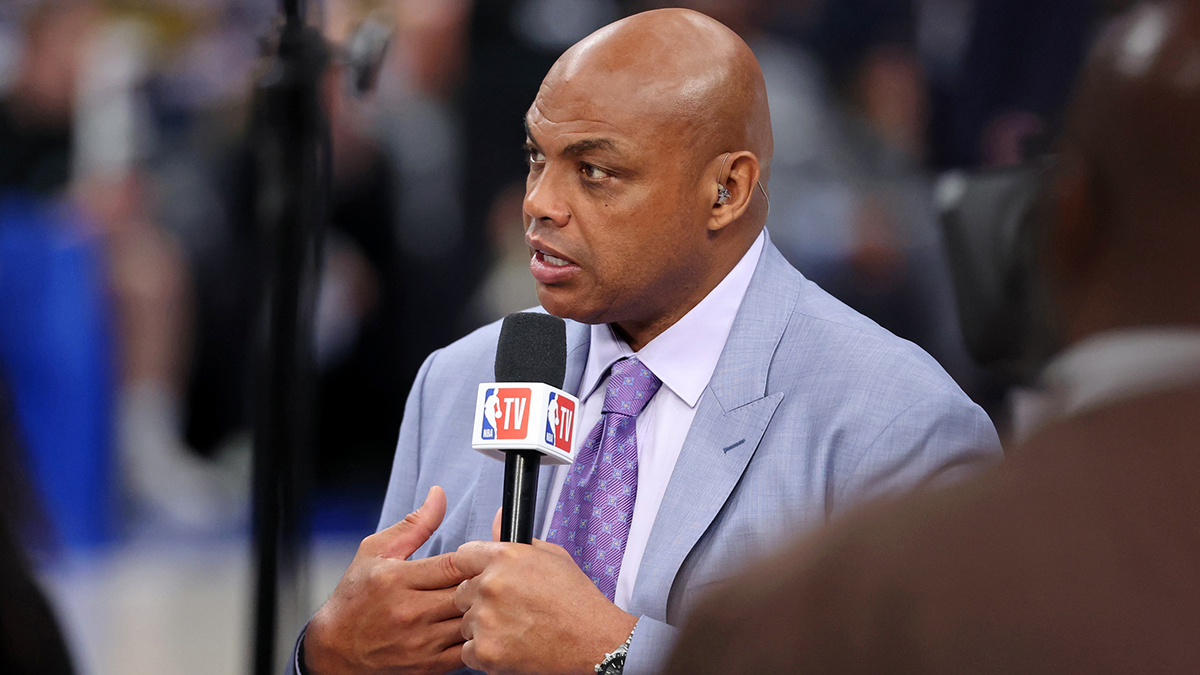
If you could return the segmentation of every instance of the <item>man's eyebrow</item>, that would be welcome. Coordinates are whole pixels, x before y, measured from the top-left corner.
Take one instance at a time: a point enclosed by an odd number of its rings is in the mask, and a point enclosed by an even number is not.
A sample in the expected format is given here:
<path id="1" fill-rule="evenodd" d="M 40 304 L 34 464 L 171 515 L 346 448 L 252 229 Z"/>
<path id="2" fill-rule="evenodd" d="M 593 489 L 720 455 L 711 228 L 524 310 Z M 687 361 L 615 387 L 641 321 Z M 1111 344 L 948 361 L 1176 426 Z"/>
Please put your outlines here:
<path id="1" fill-rule="evenodd" d="M 580 140 L 565 147 L 561 152 L 562 156 L 577 156 L 590 151 L 601 150 L 614 151 L 618 148 L 613 141 L 605 138 L 590 138 Z"/>
<path id="2" fill-rule="evenodd" d="M 577 156 L 590 151 L 600 150 L 617 151 L 617 144 L 612 140 L 605 138 L 590 138 L 580 140 L 565 147 L 560 154 L 565 157 L 572 156 Z M 527 117 L 523 122 L 527 139 L 526 146 L 538 146 L 538 142 L 534 139 Z"/>

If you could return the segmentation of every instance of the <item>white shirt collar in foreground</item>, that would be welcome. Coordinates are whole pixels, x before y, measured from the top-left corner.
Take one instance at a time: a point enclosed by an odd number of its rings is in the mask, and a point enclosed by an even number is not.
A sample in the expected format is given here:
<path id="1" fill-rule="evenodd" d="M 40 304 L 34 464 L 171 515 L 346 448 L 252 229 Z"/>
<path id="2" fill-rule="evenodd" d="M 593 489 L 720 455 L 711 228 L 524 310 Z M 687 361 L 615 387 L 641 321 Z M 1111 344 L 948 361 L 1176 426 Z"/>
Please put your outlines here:
<path id="1" fill-rule="evenodd" d="M 1024 436 L 1051 419 L 1079 414 L 1121 399 L 1200 381 L 1200 329 L 1161 327 L 1110 331 L 1088 338 L 1069 348 L 1050 362 L 1042 374 L 1044 389 L 1025 403 L 1028 408 L 1016 418 L 1026 418 L 1019 435 Z"/>
<path id="2" fill-rule="evenodd" d="M 767 235 L 764 229 L 734 268 L 707 296 L 683 317 L 635 354 L 663 383 L 691 407 L 696 406 L 714 371 L 765 245 Z M 635 355 L 628 345 L 616 335 L 608 324 L 591 325 L 591 342 L 579 399 L 586 399 L 599 384 L 611 365 L 621 358 Z"/>

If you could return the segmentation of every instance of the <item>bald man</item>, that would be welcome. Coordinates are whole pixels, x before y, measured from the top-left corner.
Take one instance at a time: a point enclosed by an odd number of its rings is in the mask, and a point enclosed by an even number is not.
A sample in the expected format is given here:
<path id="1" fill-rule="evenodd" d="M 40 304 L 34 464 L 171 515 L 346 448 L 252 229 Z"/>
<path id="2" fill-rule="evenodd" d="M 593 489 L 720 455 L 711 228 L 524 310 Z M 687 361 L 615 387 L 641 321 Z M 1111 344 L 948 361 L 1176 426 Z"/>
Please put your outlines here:
<path id="1" fill-rule="evenodd" d="M 503 466 L 474 452 L 469 445 L 477 385 L 492 379 L 498 325 L 489 326 L 431 356 L 421 370 L 408 402 L 379 533 L 368 538 L 332 596 L 310 623 L 299 649 L 309 674 L 443 672 L 466 666 L 492 673 L 649 673 L 658 666 L 698 593 L 727 575 L 750 554 L 769 549 L 792 533 L 817 525 L 858 499 L 950 477 L 997 453 L 998 441 L 988 419 L 927 355 L 838 303 L 788 265 L 764 233 L 772 141 L 763 77 L 749 48 L 728 28 L 694 11 L 665 10 L 640 14 L 606 27 L 569 49 L 551 69 L 526 117 L 529 172 L 524 208 L 531 269 L 544 310 L 569 320 L 566 389 L 581 398 L 576 464 L 542 471 L 534 545 L 494 543 L 493 520 L 501 501 Z"/>
<path id="2" fill-rule="evenodd" d="M 1143 3 L 1109 27 L 1092 54 L 1071 110 L 1058 173 L 1051 182 L 1054 208 L 1042 234 L 1042 269 L 1064 350 L 1046 368 L 1046 422 L 995 470 L 966 483 L 862 511 L 745 574 L 694 614 L 669 671 L 670 675 L 807 673 L 848 674 L 1185 674 L 1200 670 L 1200 275 L 1200 2 Z"/>

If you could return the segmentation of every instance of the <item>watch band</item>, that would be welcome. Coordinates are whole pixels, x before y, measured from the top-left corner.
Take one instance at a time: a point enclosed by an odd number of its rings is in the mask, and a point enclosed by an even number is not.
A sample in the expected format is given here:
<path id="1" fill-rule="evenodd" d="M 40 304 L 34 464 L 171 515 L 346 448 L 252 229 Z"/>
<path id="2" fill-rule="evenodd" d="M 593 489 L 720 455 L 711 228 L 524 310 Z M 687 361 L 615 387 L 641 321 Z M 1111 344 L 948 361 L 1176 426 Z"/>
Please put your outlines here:
<path id="1" fill-rule="evenodd" d="M 622 675 L 627 654 L 631 644 L 633 634 L 636 629 L 636 625 L 625 641 L 612 652 L 606 654 L 603 660 L 593 668 L 597 675 Z"/>

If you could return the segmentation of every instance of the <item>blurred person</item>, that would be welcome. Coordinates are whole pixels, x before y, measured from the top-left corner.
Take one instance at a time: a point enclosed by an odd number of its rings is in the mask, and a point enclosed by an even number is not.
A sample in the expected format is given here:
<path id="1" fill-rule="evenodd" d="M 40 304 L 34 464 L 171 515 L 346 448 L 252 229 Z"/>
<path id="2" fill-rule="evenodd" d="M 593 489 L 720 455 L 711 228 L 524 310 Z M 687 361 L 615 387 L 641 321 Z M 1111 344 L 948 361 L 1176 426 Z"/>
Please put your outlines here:
<path id="1" fill-rule="evenodd" d="M 379 672 L 444 672 L 467 666 L 493 672 L 591 672 L 605 660 L 608 671 L 649 672 L 656 667 L 700 588 L 721 578 L 740 560 L 797 530 L 817 526 L 861 499 L 931 480 L 950 480 L 996 455 L 997 438 L 986 416 L 927 355 L 831 298 L 785 262 L 764 232 L 772 146 L 770 117 L 761 71 L 749 47 L 729 29 L 696 11 L 664 10 L 635 15 L 590 35 L 558 59 L 526 114 L 528 173 L 523 208 L 530 269 L 544 310 L 569 319 L 566 389 L 582 396 L 581 428 L 578 463 L 543 473 L 535 546 L 492 542 L 504 466 L 470 449 L 470 423 L 477 385 L 492 378 L 499 324 L 492 324 L 430 356 L 412 388 L 377 534 L 366 539 L 344 577 L 298 641 L 294 667 L 315 675 Z"/>
<path id="2" fill-rule="evenodd" d="M 177 245 L 155 221 L 144 164 L 153 137 L 144 88 L 157 38 L 154 25 L 80 0 L 50 0 L 33 4 L 25 20 L 26 34 L 13 85 L 0 107 L 0 149 L 4 186 L 22 197 L 3 210 L 8 220 L 28 227 L 7 230 L 8 241 L 24 251 L 20 266 L 10 269 L 6 287 L 32 289 L 42 280 L 59 279 L 44 287 L 53 293 L 76 288 L 75 303 L 44 303 L 39 313 L 56 313 L 57 323 L 28 319 L 8 328 L 6 339 L 42 350 L 8 351 L 8 361 L 45 358 L 44 371 L 63 370 L 81 354 L 65 346 L 81 340 L 96 346 L 98 362 L 87 373 L 117 365 L 116 381 L 77 372 L 76 383 L 45 376 L 36 384 L 22 375 L 35 365 L 15 369 L 15 383 L 38 466 L 95 466 L 94 480 L 108 482 L 110 401 L 115 398 L 117 464 L 124 495 L 139 517 L 190 525 L 224 523 L 245 504 L 246 462 L 227 473 L 196 457 L 183 441 L 178 401 L 188 352 L 188 274 Z M 46 389 L 45 382 L 61 382 L 58 387 L 103 387 L 91 394 L 104 442 L 86 444 L 84 438 L 66 439 L 49 423 L 50 436 L 33 428 L 74 396 Z M 56 510 L 56 518 L 108 518 L 109 504 L 76 508 L 87 515 Z M 67 276 L 54 259 L 67 254 L 90 273 Z M 76 457 L 72 463 L 50 459 L 51 443 Z M 32 238 L 42 242 L 44 258 L 31 256 Z M 46 393 L 35 401 L 25 391 Z M 52 354 L 54 344 L 66 351 Z M 81 410 L 71 419 L 84 420 Z"/>
<path id="3" fill-rule="evenodd" d="M 1195 225 L 1198 172 L 1200 3 L 1191 0 L 1140 4 L 1107 27 L 1091 54 L 1069 109 L 1057 167 L 1048 178 L 1035 277 L 1053 312 L 1043 318 L 1049 342 L 1062 348 L 1044 369 L 1043 423 L 997 468 L 969 482 L 868 507 L 730 582 L 695 613 L 666 673 L 701 673 L 1192 673 L 1199 662 L 1200 540 L 1194 522 L 1200 503 L 1200 431 L 1195 420 L 1200 407 L 1200 230 Z"/>
<path id="4" fill-rule="evenodd" d="M 78 69 L 80 40 L 95 19 L 96 10 L 81 2 L 64 2 L 62 6 L 31 13 L 23 22 L 23 38 L 10 75 L 12 81 L 0 102 L 0 193 L 19 190 L 33 195 L 50 196 L 60 193 L 67 185 L 70 175 L 73 111 Z"/>
<path id="5" fill-rule="evenodd" d="M 314 314 L 315 402 L 314 476 L 320 489 L 346 494 L 358 490 L 377 495 L 383 491 L 390 452 L 405 394 L 403 359 L 408 353 L 404 273 L 394 228 L 396 205 L 394 168 L 370 127 L 366 109 L 349 94 L 346 68 L 332 67 L 322 84 L 329 117 L 331 144 L 331 186 Z M 262 339 L 269 234 L 258 227 L 255 203 L 261 179 L 252 133 L 240 136 L 222 163 L 225 175 L 219 183 L 222 216 L 189 251 L 188 261 L 195 279 L 195 352 L 188 371 L 187 434 L 201 454 L 215 455 L 245 446 L 252 423 L 257 350 Z"/>
<path id="6" fill-rule="evenodd" d="M 459 176 L 462 161 L 452 99 L 461 55 L 454 36 L 466 19 L 467 5 L 461 2 L 379 4 L 349 1 L 328 4 L 324 32 L 335 45 L 346 43 L 361 20 L 395 20 L 397 28 L 374 90 L 365 94 L 356 90 L 353 71 L 343 63 L 333 64 L 322 83 L 331 132 L 332 186 L 315 320 L 317 362 L 315 472 L 318 500 L 335 499 L 341 507 L 370 503 L 372 511 L 384 491 L 407 391 L 426 353 L 460 334 L 458 289 L 447 286 L 442 294 L 428 292 L 461 267 L 459 260 L 464 245 Z M 227 160 L 221 187 L 224 218 L 211 228 L 210 239 L 191 253 L 198 280 L 197 354 L 191 370 L 189 437 L 208 453 L 243 434 L 250 422 L 249 394 L 254 375 L 252 354 L 261 307 L 266 233 L 258 231 L 255 214 L 258 174 L 252 134 L 242 134 Z"/>
<path id="7" fill-rule="evenodd" d="M 814 25 L 815 45 L 830 76 L 830 87 L 835 96 L 831 128 L 836 154 L 821 178 L 840 187 L 832 192 L 849 196 L 836 212 L 841 218 L 822 222 L 801 211 L 798 221 L 777 228 L 789 232 L 787 251 L 828 291 L 890 330 L 928 349 L 973 396 L 978 396 L 977 375 L 966 356 L 957 327 L 946 264 L 939 238 L 930 178 L 925 167 L 930 105 L 928 83 L 916 47 L 914 2 L 910 0 L 857 0 L 827 4 Z"/>
<path id="8" fill-rule="evenodd" d="M 394 4 L 397 30 L 374 97 L 373 130 L 395 170 L 392 190 L 396 207 L 393 225 L 403 279 L 404 322 L 410 326 L 419 323 L 422 330 L 405 330 L 400 379 L 403 397 L 427 353 L 477 327 L 464 308 L 478 281 L 471 263 L 484 233 L 467 215 L 465 181 L 469 157 L 465 137 L 467 131 L 461 98 L 467 72 L 472 3 L 465 0 L 403 0 Z M 391 425 L 385 456 L 392 456 L 396 424 Z M 392 411 L 396 422 L 403 405 Z M 430 286 L 440 289 L 438 293 L 428 293 Z"/>
<path id="9" fill-rule="evenodd" d="M 0 102 L 0 312 L 0 365 L 8 372 L 13 404 L 29 454 L 31 474 L 44 501 L 55 539 L 73 546 L 103 542 L 112 532 L 111 488 L 113 355 L 111 349 L 112 315 L 109 303 L 102 247 L 91 223 L 72 202 L 67 192 L 73 174 L 74 118 L 82 39 L 95 24 L 97 13 L 85 3 L 63 2 L 33 8 L 21 15 L 25 38 L 12 68 L 13 83 Z"/>
<path id="10" fill-rule="evenodd" d="M 221 463 L 197 455 L 184 438 L 183 408 L 187 366 L 191 357 L 192 277 L 178 239 L 164 230 L 155 213 L 148 159 L 154 155 L 151 109 L 146 88 L 161 42 L 163 26 L 141 16 L 116 12 L 102 16 L 83 38 L 73 117 L 76 132 L 72 157 L 72 194 L 102 236 L 117 325 L 116 335 L 121 376 L 116 410 L 119 465 L 122 485 L 136 521 L 171 527 L 221 529 L 237 523 L 246 514 L 249 490 L 249 455 L 244 452 L 224 457 Z"/>

